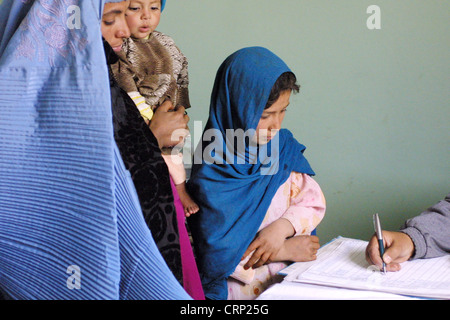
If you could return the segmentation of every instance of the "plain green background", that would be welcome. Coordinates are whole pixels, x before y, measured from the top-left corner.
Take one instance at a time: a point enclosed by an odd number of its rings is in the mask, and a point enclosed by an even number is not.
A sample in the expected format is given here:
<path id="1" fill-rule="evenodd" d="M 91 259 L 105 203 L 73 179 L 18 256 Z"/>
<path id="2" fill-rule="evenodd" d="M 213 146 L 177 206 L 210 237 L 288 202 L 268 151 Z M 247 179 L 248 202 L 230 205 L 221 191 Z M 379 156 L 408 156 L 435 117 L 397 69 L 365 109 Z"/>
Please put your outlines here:
<path id="1" fill-rule="evenodd" d="M 450 66 L 449 62 L 450 42 L 450 1 L 424 0 L 277 0 L 168 0 L 158 30 L 171 36 L 189 60 L 191 111 L 190 129 L 205 124 L 208 117 L 210 95 L 217 69 L 226 57 L 240 48 L 251 46 L 264 46 L 280 56 L 296 74 L 301 86 L 301 93 L 293 96 L 284 124 L 307 149 L 305 154 L 317 174 L 315 178 L 321 186 L 327 200 L 327 214 L 317 230 L 322 244 L 339 235 L 367 240 L 373 233 L 372 215 L 379 212 L 384 229 L 398 229 L 406 219 L 415 215 L 441 199 L 450 191 L 450 135 L 449 131 L 450 109 Z M 369 5 L 378 5 L 381 10 L 381 30 L 369 30 L 365 22 L 372 15 L 366 12 Z"/>

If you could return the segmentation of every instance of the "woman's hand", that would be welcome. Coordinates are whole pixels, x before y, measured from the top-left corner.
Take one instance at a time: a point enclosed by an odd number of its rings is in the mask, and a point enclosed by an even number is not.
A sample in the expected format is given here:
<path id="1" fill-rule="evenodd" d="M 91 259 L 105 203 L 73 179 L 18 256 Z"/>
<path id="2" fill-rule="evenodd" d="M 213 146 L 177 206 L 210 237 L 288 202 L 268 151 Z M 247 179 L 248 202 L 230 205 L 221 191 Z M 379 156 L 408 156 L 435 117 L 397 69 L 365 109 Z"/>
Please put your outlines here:
<path id="1" fill-rule="evenodd" d="M 252 251 L 253 254 L 244 266 L 244 269 L 257 268 L 267 263 L 273 262 L 275 257 L 276 257 L 283 246 L 287 238 L 293 235 L 295 231 L 291 223 L 286 219 L 280 218 L 269 225 L 260 231 L 259 232 L 242 257 L 243 261 Z"/>
<path id="2" fill-rule="evenodd" d="M 175 111 L 173 105 L 170 101 L 165 101 L 162 105 L 155 110 L 154 114 L 149 126 L 150 129 L 155 136 L 161 149 L 165 147 L 173 147 L 183 142 L 185 137 L 189 134 L 187 124 L 189 121 L 189 116 L 185 112 L 185 107 L 180 107 Z"/>

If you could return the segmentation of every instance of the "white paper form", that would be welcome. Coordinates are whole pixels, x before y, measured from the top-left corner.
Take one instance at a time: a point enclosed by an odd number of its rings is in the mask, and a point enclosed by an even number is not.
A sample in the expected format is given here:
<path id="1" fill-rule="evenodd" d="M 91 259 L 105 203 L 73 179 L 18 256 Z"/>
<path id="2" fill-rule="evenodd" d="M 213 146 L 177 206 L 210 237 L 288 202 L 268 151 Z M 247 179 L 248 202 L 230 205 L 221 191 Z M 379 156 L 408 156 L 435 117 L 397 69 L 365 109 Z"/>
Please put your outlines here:
<path id="1" fill-rule="evenodd" d="M 297 282 L 283 281 L 284 282 L 275 284 L 261 294 L 256 300 L 421 300 L 418 298 L 377 291 L 363 290 L 358 290 L 310 284 Z"/>
<path id="2" fill-rule="evenodd" d="M 400 271 L 383 274 L 375 267 L 368 264 L 365 259 L 365 249 L 367 245 L 366 241 L 344 238 L 339 238 L 319 250 L 318 259 L 306 269 L 298 264 L 291 265 L 288 276 L 284 279 L 290 281 L 333 286 L 343 288 L 379 291 L 421 297 L 444 299 L 450 299 L 450 255 L 438 258 L 416 260 L 403 263 Z M 299 266 L 298 270 L 295 265 Z"/>

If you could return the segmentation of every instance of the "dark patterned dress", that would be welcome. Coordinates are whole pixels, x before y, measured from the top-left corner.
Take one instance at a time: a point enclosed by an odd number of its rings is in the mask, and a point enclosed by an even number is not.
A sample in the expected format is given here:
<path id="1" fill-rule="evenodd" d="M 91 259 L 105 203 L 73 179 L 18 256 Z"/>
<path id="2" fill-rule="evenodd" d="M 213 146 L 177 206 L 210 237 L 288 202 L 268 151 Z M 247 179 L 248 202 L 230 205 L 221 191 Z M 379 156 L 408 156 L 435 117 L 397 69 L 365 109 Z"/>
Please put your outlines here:
<path id="1" fill-rule="evenodd" d="M 137 192 L 145 220 L 150 230 L 158 248 L 169 267 L 181 284 L 183 283 L 178 227 L 173 195 L 167 166 L 161 154 L 156 138 L 146 124 L 132 100 L 125 91 L 120 88 L 110 72 L 110 80 L 112 104 L 114 136 L 124 163 L 130 173 Z M 109 65 L 117 62 L 118 57 L 106 42 L 104 42 L 107 61 Z"/>

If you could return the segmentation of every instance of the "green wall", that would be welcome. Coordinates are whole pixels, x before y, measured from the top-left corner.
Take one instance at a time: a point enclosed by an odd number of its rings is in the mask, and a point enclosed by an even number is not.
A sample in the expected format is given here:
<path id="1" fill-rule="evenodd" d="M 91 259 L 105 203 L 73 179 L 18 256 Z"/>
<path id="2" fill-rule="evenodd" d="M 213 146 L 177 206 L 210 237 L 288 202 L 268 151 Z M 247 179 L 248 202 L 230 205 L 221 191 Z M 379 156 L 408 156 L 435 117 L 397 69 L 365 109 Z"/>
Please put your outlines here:
<path id="1" fill-rule="evenodd" d="M 298 140 L 307 146 L 306 155 L 317 174 L 316 179 L 322 187 L 327 200 L 327 214 L 318 229 L 322 244 L 339 235 L 367 240 L 373 232 L 372 214 L 379 212 L 384 229 L 397 229 L 404 220 L 415 215 L 445 196 L 450 190 L 450 134 L 449 130 L 450 110 L 450 60 L 450 0 L 374 0 L 277 0 L 169 0 L 158 30 L 172 36 L 189 60 L 191 101 L 193 106 L 189 113 L 191 118 L 190 127 L 194 129 L 194 121 L 207 122 L 210 95 L 217 69 L 223 60 L 235 50 L 249 46 L 265 46 L 281 57 L 296 74 L 302 87 L 300 94 L 293 96 L 284 126 L 292 131 Z M 381 10 L 381 29 L 369 30 L 365 22 L 373 15 L 365 11 L 371 5 L 378 5 Z"/>

